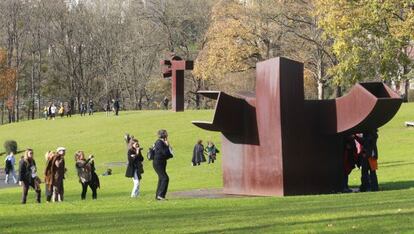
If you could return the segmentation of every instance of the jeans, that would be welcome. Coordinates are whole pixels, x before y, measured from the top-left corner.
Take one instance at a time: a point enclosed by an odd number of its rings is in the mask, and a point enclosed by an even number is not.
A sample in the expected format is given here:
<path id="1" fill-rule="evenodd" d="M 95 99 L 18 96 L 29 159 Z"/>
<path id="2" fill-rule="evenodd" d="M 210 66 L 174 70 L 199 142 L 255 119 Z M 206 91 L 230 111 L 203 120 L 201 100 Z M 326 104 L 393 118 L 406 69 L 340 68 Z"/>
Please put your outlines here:
<path id="1" fill-rule="evenodd" d="M 11 173 L 11 175 L 13 179 L 14 183 L 17 183 L 16 177 L 14 169 L 11 169 L 7 175 L 6 173 L 5 182 L 7 184 L 9 180 L 9 176 Z"/>
<path id="2" fill-rule="evenodd" d="M 139 194 L 139 188 L 140 182 L 137 174 L 137 170 L 136 172 L 135 170 L 133 180 L 134 185 L 131 193 L 131 197 L 137 197 Z"/>

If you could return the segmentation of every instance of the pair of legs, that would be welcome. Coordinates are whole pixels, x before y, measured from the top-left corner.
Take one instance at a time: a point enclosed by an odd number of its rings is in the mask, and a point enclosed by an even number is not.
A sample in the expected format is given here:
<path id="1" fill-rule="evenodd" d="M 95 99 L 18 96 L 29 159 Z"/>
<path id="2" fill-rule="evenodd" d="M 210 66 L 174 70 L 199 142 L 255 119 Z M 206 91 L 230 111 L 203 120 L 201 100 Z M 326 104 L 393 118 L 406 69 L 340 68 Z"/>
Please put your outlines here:
<path id="1" fill-rule="evenodd" d="M 134 172 L 133 183 L 133 188 L 131 193 L 131 197 L 137 197 L 139 194 L 139 190 L 140 180 L 138 174 L 137 176 L 137 171 Z"/>
<path id="2" fill-rule="evenodd" d="M 169 179 L 167 172 L 166 174 L 166 169 L 167 161 L 165 160 L 154 160 L 153 163 L 153 167 L 156 172 L 158 176 L 158 182 L 156 194 L 156 199 L 165 199 L 166 194 L 168 189 Z"/>
<path id="3" fill-rule="evenodd" d="M 369 163 L 367 158 L 363 157 L 362 159 L 361 166 L 361 183 L 360 190 L 361 192 L 370 191 L 378 191 L 379 189 L 377 176 L 375 170 L 371 170 Z"/>
<path id="4" fill-rule="evenodd" d="M 91 188 L 92 192 L 92 199 L 97 199 L 97 189 L 96 184 L 91 181 L 87 181 L 89 182 L 81 183 L 82 184 L 82 188 L 81 199 L 84 200 L 85 200 L 88 186 Z"/>
<path id="5" fill-rule="evenodd" d="M 17 183 L 17 181 L 14 169 L 10 169 L 8 173 L 6 175 L 5 179 L 5 183 L 8 184 L 9 182 L 9 176 L 11 173 L 11 177 L 12 177 L 15 184 Z"/>
<path id="6" fill-rule="evenodd" d="M 45 191 L 46 201 L 49 202 L 51 201 L 53 193 L 53 192 L 52 188 L 53 189 L 52 185 L 48 184 L 45 184 Z"/>
<path id="7" fill-rule="evenodd" d="M 39 204 L 41 201 L 41 190 L 39 185 L 37 183 L 36 185 L 34 180 L 30 181 L 32 182 L 22 181 L 22 186 L 23 190 L 22 195 L 22 204 L 25 204 L 26 202 L 29 188 L 31 187 L 35 190 L 36 194 L 36 200 Z"/>
<path id="8" fill-rule="evenodd" d="M 214 155 L 209 155 L 209 157 L 208 164 L 213 163 L 214 163 L 216 156 Z"/>
<path id="9" fill-rule="evenodd" d="M 55 202 L 60 202 L 64 200 L 64 192 L 63 181 L 55 184 L 53 186 L 52 192 L 53 192 L 52 196 L 52 200 Z"/>

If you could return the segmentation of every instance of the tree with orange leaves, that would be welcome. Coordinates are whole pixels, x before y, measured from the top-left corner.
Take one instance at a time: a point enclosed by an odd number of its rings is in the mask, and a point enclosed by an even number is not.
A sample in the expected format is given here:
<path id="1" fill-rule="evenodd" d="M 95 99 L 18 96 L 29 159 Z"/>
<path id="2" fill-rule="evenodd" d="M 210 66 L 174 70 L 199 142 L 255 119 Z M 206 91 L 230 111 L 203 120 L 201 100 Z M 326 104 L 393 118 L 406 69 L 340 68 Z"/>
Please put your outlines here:
<path id="1" fill-rule="evenodd" d="M 6 62 L 6 51 L 2 49 L 0 49 L 0 102 L 4 107 L 6 99 L 8 100 L 6 104 L 8 110 L 10 111 L 13 107 L 12 96 L 15 89 L 15 87 L 16 81 L 15 83 L 16 75 L 16 70 L 8 67 Z M 3 118 L 4 114 L 2 111 L 1 121 L 3 124 Z M 9 102 L 11 101 L 12 103 Z"/>

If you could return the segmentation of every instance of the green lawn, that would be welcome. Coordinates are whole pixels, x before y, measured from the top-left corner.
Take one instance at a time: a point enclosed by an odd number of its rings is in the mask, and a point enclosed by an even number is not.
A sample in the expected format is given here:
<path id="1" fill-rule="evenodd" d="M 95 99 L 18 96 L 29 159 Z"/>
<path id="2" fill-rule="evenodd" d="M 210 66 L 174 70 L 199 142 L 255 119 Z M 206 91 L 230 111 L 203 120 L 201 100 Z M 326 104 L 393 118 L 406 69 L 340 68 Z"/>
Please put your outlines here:
<path id="1" fill-rule="evenodd" d="M 247 197 L 212 199 L 200 198 L 171 198 L 166 202 L 158 202 L 154 200 L 154 192 L 156 185 L 156 175 L 151 166 L 151 162 L 145 161 L 145 171 L 141 185 L 141 196 L 135 200 L 129 197 L 132 187 L 132 181 L 124 176 L 126 166 L 111 166 L 114 176 L 101 177 L 101 188 L 98 192 L 98 200 L 92 202 L 90 190 L 85 201 L 80 200 L 80 186 L 75 172 L 73 155 L 76 150 L 84 150 L 87 154 L 94 153 L 96 160 L 98 173 L 102 174 L 108 166 L 105 163 L 126 161 L 126 147 L 122 137 L 126 131 L 137 137 L 145 148 L 151 145 L 156 138 L 156 131 L 162 127 L 168 130 L 175 154 L 174 158 L 168 162 L 168 172 L 170 176 L 169 192 L 207 188 L 218 188 L 222 187 L 220 157 L 217 164 L 197 167 L 190 167 L 192 149 L 197 139 L 212 140 L 220 145 L 220 134 L 203 131 L 191 125 L 191 120 L 211 120 L 213 111 L 189 111 L 182 113 L 159 111 L 122 112 L 119 117 L 107 117 L 103 114 L 83 117 L 78 116 L 52 121 L 38 120 L 0 126 L 0 144 L 8 139 L 15 139 L 21 148 L 32 147 L 35 152 L 35 157 L 41 172 L 44 167 L 44 153 L 59 146 L 64 146 L 68 149 L 66 160 L 68 171 L 65 183 L 65 201 L 61 203 L 43 203 L 39 205 L 34 202 L 34 191 L 29 191 L 28 205 L 20 205 L 21 188 L 0 189 L 0 233 L 58 233 L 65 232 L 84 233 L 88 232 L 129 233 L 266 233 L 319 233 L 323 232 L 346 233 L 352 232 L 367 233 L 414 233 L 414 149 L 411 145 L 414 141 L 414 129 L 404 128 L 403 123 L 407 120 L 414 120 L 414 104 L 404 104 L 394 120 L 379 130 L 380 137 L 379 142 L 380 157 L 378 174 L 381 192 L 372 193 L 334 194 L 329 195 L 280 197 Z M 350 179 L 350 185 L 355 187 L 359 185 L 359 171 L 355 170 Z M 2 155 L 0 165 L 5 163 Z"/>

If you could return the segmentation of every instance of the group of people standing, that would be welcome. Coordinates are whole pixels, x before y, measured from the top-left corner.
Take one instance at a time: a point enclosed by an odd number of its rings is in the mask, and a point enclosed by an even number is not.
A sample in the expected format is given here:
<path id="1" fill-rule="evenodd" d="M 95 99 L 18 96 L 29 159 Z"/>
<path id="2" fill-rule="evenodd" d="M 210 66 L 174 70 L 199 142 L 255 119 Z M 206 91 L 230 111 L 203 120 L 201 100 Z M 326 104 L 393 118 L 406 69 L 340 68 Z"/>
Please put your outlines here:
<path id="1" fill-rule="evenodd" d="M 155 194 L 155 200 L 166 200 L 166 196 L 168 188 L 169 182 L 169 177 L 166 171 L 167 164 L 167 160 L 173 157 L 173 152 L 168 140 L 168 134 L 166 130 L 162 129 L 158 131 L 158 138 L 155 142 L 151 150 L 153 150 L 153 167 L 158 176 L 158 182 Z M 139 146 L 139 141 L 133 137 L 127 138 L 128 146 L 127 156 L 128 158 L 128 163 L 126 171 L 125 176 L 133 179 L 133 188 L 131 193 L 131 197 L 136 197 L 139 195 L 139 191 L 140 181 L 144 172 L 143 167 L 143 163 L 144 159 L 142 153 L 143 148 Z"/>
<path id="2" fill-rule="evenodd" d="M 66 149 L 63 147 L 58 147 L 56 152 L 50 151 L 45 154 L 46 166 L 44 173 L 45 193 L 47 203 L 48 202 L 62 202 L 64 199 L 64 184 L 65 174 L 67 170 L 65 166 L 65 157 Z M 31 149 L 27 149 L 19 163 L 19 185 L 22 186 L 22 203 L 25 204 L 27 200 L 28 191 L 31 186 L 36 191 L 36 200 L 39 204 L 41 201 L 41 186 L 42 181 L 38 175 L 36 163 L 34 156 L 34 151 Z M 92 191 L 92 198 L 97 199 L 97 194 L 96 190 L 100 187 L 99 179 L 95 172 L 94 161 L 93 155 L 90 155 L 88 159 L 86 159 L 83 151 L 77 151 L 75 154 L 75 165 L 82 188 L 81 197 L 82 201 L 86 197 L 87 187 L 90 187 Z"/>
<path id="3" fill-rule="evenodd" d="M 63 118 L 66 114 L 66 117 L 71 117 L 71 112 L 72 108 L 71 108 L 70 104 L 66 103 L 60 103 L 59 109 L 54 103 L 50 103 L 49 105 L 44 107 L 43 111 L 44 117 L 47 121 L 49 119 L 54 120 L 57 114 L 58 115 Z"/>
<path id="4" fill-rule="evenodd" d="M 363 133 L 350 135 L 345 138 L 344 143 L 344 181 L 343 192 L 352 192 L 348 185 L 348 177 L 352 170 L 356 167 L 361 168 L 361 184 L 359 188 L 359 192 L 374 191 L 378 191 L 379 189 L 377 176 L 376 171 L 378 167 L 377 161 L 378 157 L 377 141 L 378 137 L 377 129 L 373 130 L 364 132 Z"/>
<path id="5" fill-rule="evenodd" d="M 216 156 L 219 151 L 216 147 L 213 142 L 209 141 L 208 140 L 206 148 L 202 143 L 202 142 L 204 142 L 200 139 L 201 140 L 198 140 L 195 146 L 194 145 L 192 160 L 192 166 L 197 166 L 201 164 L 202 162 L 206 162 L 207 161 L 205 155 L 206 154 L 207 154 L 208 160 L 208 164 L 212 163 L 216 160 Z"/>
<path id="6" fill-rule="evenodd" d="M 56 116 L 65 117 L 63 116 L 70 117 L 71 117 L 72 113 L 72 107 L 70 103 L 68 102 L 64 102 L 66 103 L 60 103 L 59 107 L 53 103 L 49 103 L 49 105 L 45 106 L 43 110 L 44 117 L 46 120 L 51 119 L 49 120 L 54 120 Z M 91 115 L 95 112 L 93 99 L 92 101 L 92 99 L 88 102 L 82 101 L 79 107 L 79 112 L 81 116 L 86 116 L 86 114 Z M 112 99 L 112 101 L 108 100 L 104 107 L 107 117 L 112 111 L 115 115 L 119 115 L 120 105 L 119 101 L 116 99 Z M 72 99 L 71 103 L 74 104 L 74 102 Z"/>

